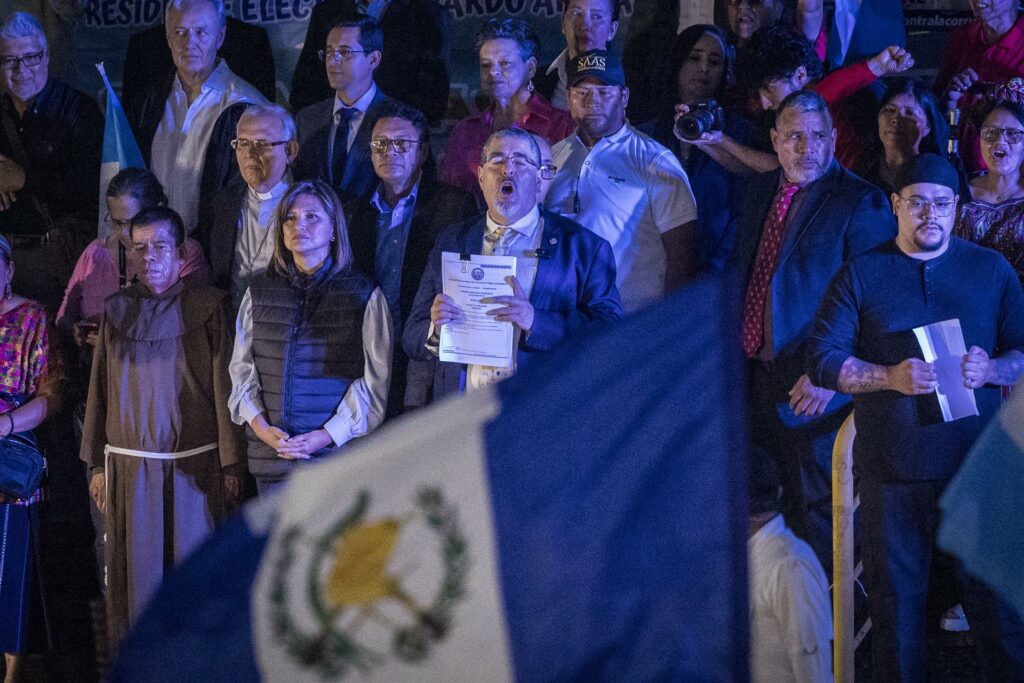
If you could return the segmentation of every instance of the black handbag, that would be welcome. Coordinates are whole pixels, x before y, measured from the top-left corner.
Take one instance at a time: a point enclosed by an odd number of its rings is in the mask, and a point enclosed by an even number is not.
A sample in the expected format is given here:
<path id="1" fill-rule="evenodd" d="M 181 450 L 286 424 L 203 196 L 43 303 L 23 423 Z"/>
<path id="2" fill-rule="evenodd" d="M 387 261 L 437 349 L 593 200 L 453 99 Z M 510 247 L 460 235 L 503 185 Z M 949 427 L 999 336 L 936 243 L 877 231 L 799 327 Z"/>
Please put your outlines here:
<path id="1" fill-rule="evenodd" d="M 12 434 L 0 439 L 0 492 L 18 499 L 26 499 L 32 496 L 39 486 L 42 475 L 46 467 L 45 459 L 33 443 L 18 434 Z"/>

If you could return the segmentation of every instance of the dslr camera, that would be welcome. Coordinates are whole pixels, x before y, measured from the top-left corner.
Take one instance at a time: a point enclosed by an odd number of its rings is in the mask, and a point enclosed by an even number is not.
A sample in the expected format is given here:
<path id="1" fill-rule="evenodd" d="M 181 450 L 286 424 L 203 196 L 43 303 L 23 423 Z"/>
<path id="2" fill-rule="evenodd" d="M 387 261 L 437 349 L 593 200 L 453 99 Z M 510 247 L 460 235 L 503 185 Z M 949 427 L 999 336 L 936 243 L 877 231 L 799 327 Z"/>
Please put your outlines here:
<path id="1" fill-rule="evenodd" d="M 724 125 L 724 109 L 713 99 L 693 105 L 688 113 L 678 118 L 675 124 L 675 131 L 678 137 L 689 141 L 699 139 L 704 133 L 722 130 Z"/>

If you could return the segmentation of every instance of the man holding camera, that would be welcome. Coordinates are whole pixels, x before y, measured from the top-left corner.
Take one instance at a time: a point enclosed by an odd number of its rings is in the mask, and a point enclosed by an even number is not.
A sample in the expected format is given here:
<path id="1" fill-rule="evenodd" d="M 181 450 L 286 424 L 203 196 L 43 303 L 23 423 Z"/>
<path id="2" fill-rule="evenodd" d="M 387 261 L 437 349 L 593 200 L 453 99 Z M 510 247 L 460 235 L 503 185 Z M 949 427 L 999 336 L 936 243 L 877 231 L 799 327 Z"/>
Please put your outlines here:
<path id="1" fill-rule="evenodd" d="M 830 280 L 845 261 L 895 237 L 895 219 L 882 191 L 841 167 L 834 157 L 835 131 L 829 109 L 820 94 L 805 90 L 792 94 L 782 101 L 770 136 L 782 169 L 755 177 L 749 184 L 746 200 L 739 217 L 735 248 L 729 269 L 738 272 L 742 310 L 741 343 L 749 362 L 749 400 L 751 439 L 778 461 L 783 485 L 782 511 L 790 528 L 812 546 L 824 566 L 831 566 L 831 452 L 836 432 L 849 411 L 850 397 L 814 385 L 804 372 L 804 359 L 811 325 Z"/>
<path id="2" fill-rule="evenodd" d="M 630 91 L 625 86 L 623 69 L 617 56 L 605 50 L 593 50 L 579 55 L 568 64 L 569 108 L 578 130 L 552 148 L 553 164 L 559 168 L 544 203 L 552 210 L 575 220 L 611 243 L 617 266 L 617 283 L 625 312 L 635 311 L 692 279 L 696 273 L 695 231 L 697 211 L 687 176 L 671 151 L 631 126 L 624 117 Z"/>

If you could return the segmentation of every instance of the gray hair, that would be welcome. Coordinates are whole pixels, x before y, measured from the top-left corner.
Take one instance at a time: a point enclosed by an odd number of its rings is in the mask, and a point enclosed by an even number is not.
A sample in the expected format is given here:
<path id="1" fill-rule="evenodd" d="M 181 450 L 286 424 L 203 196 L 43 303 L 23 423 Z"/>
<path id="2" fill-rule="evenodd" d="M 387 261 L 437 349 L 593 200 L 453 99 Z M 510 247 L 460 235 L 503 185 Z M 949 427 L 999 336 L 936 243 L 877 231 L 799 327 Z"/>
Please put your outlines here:
<path id="1" fill-rule="evenodd" d="M 833 120 L 827 102 L 817 93 L 812 90 L 802 90 L 790 94 L 780 103 L 776 115 L 776 122 L 780 119 L 785 110 L 792 109 L 802 113 L 819 113 L 825 118 L 830 128 L 833 128 Z"/>
<path id="2" fill-rule="evenodd" d="M 41 44 L 43 48 L 47 48 L 47 41 L 44 29 L 38 19 L 33 14 L 18 11 L 6 16 L 0 24 L 0 40 L 12 40 L 22 38 L 36 38 Z"/>
<path id="3" fill-rule="evenodd" d="M 491 143 L 497 139 L 506 138 L 519 139 L 527 142 L 533 151 L 536 164 L 539 168 L 542 162 L 540 147 L 530 132 L 519 128 L 509 127 L 493 132 L 487 139 L 481 151 L 480 162 L 480 166 L 483 166 L 487 160 L 486 156 L 486 152 Z"/>
<path id="4" fill-rule="evenodd" d="M 169 0 L 166 5 L 164 15 L 166 24 L 167 13 L 173 8 L 179 11 L 183 11 L 185 5 L 191 4 L 194 2 L 207 2 L 212 6 L 218 16 L 221 28 L 226 25 L 226 14 L 224 0 Z"/>
<path id="5" fill-rule="evenodd" d="M 289 112 L 282 106 L 275 104 L 252 104 L 245 109 L 236 126 L 236 134 L 238 129 L 241 125 L 243 120 L 259 117 L 275 117 L 281 122 L 283 129 L 285 138 L 289 141 L 293 141 L 297 139 L 297 131 L 295 121 Z"/>

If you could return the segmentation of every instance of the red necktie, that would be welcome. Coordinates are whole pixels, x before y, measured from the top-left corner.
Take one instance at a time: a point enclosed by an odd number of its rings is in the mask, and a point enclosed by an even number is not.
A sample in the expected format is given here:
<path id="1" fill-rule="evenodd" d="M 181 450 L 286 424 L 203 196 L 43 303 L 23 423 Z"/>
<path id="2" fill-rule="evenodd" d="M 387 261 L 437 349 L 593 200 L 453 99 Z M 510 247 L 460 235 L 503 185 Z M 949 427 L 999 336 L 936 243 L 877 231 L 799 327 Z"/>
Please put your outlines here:
<path id="1" fill-rule="evenodd" d="M 747 358 L 753 358 L 762 347 L 764 339 L 764 310 L 768 292 L 778 259 L 785 225 L 785 220 L 795 194 L 801 187 L 797 184 L 786 184 L 779 190 L 765 224 L 752 273 L 746 293 L 743 310 L 742 335 L 742 346 Z"/>

